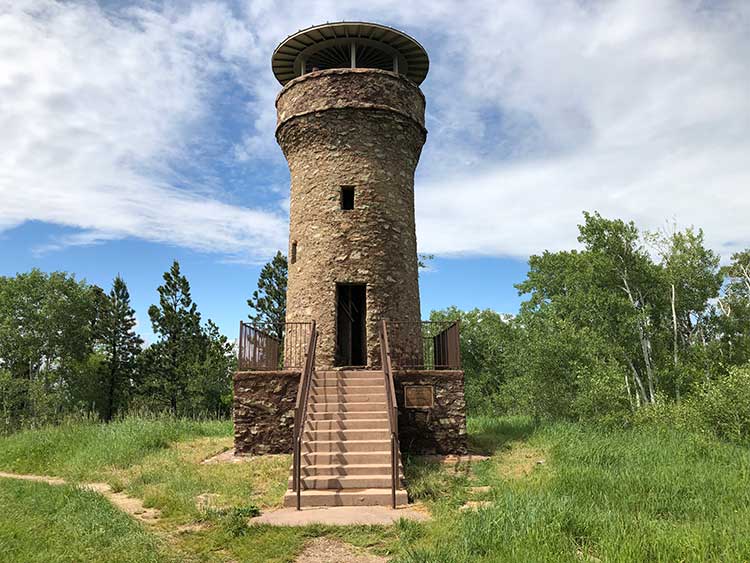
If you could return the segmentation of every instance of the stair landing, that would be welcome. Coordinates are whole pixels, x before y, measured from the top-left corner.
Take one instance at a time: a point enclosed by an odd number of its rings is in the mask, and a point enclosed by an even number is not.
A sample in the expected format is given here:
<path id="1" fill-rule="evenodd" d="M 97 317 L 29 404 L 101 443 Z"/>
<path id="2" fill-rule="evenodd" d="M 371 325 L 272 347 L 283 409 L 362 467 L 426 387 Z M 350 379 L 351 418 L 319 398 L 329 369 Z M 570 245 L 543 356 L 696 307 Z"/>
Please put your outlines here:
<path id="1" fill-rule="evenodd" d="M 303 428 L 300 481 L 302 507 L 358 506 L 391 506 L 391 448 L 388 421 L 386 387 L 382 371 L 357 370 L 353 371 L 316 371 L 313 375 L 306 418 Z M 403 485 L 402 467 L 396 493 L 396 505 L 401 506 L 408 504 L 407 493 Z M 289 488 L 284 497 L 284 507 L 296 507 L 296 493 L 292 489 L 293 474 L 289 477 Z"/>

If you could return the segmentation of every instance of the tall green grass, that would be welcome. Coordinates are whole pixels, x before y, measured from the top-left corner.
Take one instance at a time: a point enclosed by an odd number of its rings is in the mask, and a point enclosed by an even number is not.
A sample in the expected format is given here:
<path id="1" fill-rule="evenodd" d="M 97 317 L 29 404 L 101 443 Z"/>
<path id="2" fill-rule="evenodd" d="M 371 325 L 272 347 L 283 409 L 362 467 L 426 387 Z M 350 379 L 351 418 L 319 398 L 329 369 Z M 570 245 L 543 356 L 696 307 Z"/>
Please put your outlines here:
<path id="1" fill-rule="evenodd" d="M 68 486 L 51 486 L 46 484 L 3 479 L 0 485 L 0 563 L 100 562 L 105 563 L 176 563 L 182 559 L 174 556 L 166 545 L 129 517 L 115 508 L 100 495 Z"/>
<path id="2" fill-rule="evenodd" d="M 197 530 L 177 535 L 176 546 L 201 560 L 218 553 L 243 561 L 292 561 L 307 539 L 324 534 L 394 557 L 401 563 L 475 562 L 537 562 L 750 561 L 750 449 L 701 434 L 654 424 L 624 430 L 564 423 L 537 424 L 527 417 L 470 417 L 467 426 L 472 448 L 492 456 L 485 462 L 449 467 L 406 455 L 405 469 L 410 497 L 425 504 L 434 517 L 427 523 L 401 523 L 394 527 L 340 528 L 325 527 L 287 528 L 227 526 L 223 518 L 209 518 L 196 507 L 197 495 L 210 492 L 228 514 L 255 504 L 263 509 L 278 504 L 285 489 L 290 459 L 286 456 L 259 457 L 246 464 L 200 465 L 201 460 L 231 443 L 231 423 L 224 421 L 191 421 L 168 418 L 130 418 L 110 424 L 73 424 L 22 433 L 0 439 L 0 470 L 50 474 L 81 480 L 108 479 L 110 483 L 120 482 L 127 492 L 162 510 L 161 526 L 168 530 L 184 523 L 201 522 Z M 77 542 L 92 529 L 102 537 L 90 546 L 107 546 L 113 539 L 97 528 L 107 518 L 87 519 L 85 506 L 94 502 L 94 512 L 102 510 L 99 496 L 66 497 L 76 508 L 61 522 L 55 513 L 64 503 L 44 493 L 40 500 L 36 484 L 7 485 L 1 479 L 0 505 L 12 507 L 5 519 L 0 515 L 0 552 L 15 537 L 23 546 L 34 538 L 12 526 L 13 519 L 28 528 L 47 526 L 56 533 L 40 533 L 41 552 L 51 561 L 97 560 L 98 555 L 75 558 L 57 538 L 69 534 Z M 118 523 L 115 528 L 146 562 L 165 558 L 153 538 L 133 536 Z M 478 510 L 460 511 L 467 499 L 491 502 Z M 81 554 L 95 553 L 98 548 L 80 544 Z M 471 491 L 480 484 L 490 490 Z M 64 556 L 52 557 L 58 548 Z"/>
<path id="3" fill-rule="evenodd" d="M 526 438 L 526 445 L 547 450 L 550 457 L 540 469 L 544 477 L 492 481 L 491 506 L 462 513 L 437 511 L 438 519 L 426 527 L 428 533 L 397 560 L 403 562 L 588 561 L 750 561 L 750 450 L 711 438 L 657 427 L 615 431 L 570 424 L 558 424 L 539 428 Z M 493 427 L 491 421 L 477 420 L 468 425 L 475 430 Z M 502 455 L 496 455 L 489 463 L 502 464 Z"/>
<path id="4" fill-rule="evenodd" d="M 58 425 L 23 431 L 7 436 L 0 437 L 0 470 L 12 472 L 45 474 L 65 477 L 77 480 L 93 479 L 101 476 L 103 470 L 130 466 L 138 462 L 150 453 L 167 447 L 170 443 L 210 436 L 230 436 L 232 432 L 232 422 L 224 420 L 191 420 L 165 416 L 129 417 L 107 424 L 90 421 L 72 421 Z"/>

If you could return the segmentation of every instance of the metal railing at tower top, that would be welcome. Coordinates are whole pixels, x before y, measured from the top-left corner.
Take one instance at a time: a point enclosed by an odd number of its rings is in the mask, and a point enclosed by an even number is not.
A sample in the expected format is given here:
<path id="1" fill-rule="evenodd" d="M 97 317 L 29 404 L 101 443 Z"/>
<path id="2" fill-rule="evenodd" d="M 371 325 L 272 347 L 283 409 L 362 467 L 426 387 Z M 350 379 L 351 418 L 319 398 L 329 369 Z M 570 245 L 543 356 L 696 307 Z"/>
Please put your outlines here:
<path id="1" fill-rule="evenodd" d="M 289 322 L 274 324 L 256 324 L 241 322 L 240 327 L 238 358 L 238 371 L 264 371 L 284 369 L 302 369 L 305 365 L 308 350 L 308 346 L 314 326 L 314 322 Z"/>
<path id="2" fill-rule="evenodd" d="M 386 323 L 389 339 L 391 362 L 394 370 L 461 370 L 460 337 L 460 321 L 399 321 L 387 320 Z"/>

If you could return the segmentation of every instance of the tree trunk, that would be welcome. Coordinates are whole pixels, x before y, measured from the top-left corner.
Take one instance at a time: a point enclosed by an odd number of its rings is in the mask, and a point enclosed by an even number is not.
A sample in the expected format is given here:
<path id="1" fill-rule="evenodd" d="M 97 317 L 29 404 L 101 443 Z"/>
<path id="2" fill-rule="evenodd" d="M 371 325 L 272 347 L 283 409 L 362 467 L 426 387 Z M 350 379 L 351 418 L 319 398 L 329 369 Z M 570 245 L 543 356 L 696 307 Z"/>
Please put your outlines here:
<path id="1" fill-rule="evenodd" d="M 105 418 L 106 422 L 110 422 L 113 418 L 115 385 L 116 370 L 113 362 L 110 369 L 109 376 L 107 398 L 107 402 L 105 414 Z"/>
<path id="2" fill-rule="evenodd" d="M 747 288 L 749 295 L 750 293 L 750 272 L 743 264 L 739 264 L 739 266 L 742 271 L 743 276 L 743 280 Z"/>
<path id="3" fill-rule="evenodd" d="M 680 376 L 678 372 L 678 333 L 676 307 L 676 290 L 673 282 L 671 285 L 671 304 L 673 328 L 673 363 L 675 371 L 675 390 L 677 403 L 680 401 Z"/>
<path id="4" fill-rule="evenodd" d="M 640 395 L 636 395 L 638 402 L 638 407 L 640 407 L 642 402 L 646 403 L 650 401 L 647 400 L 645 389 L 641 379 L 633 363 L 630 358 L 626 356 L 626 360 L 630 367 L 634 377 L 634 381 L 635 381 L 639 391 L 640 391 Z"/>
<path id="5" fill-rule="evenodd" d="M 636 409 L 636 404 L 633 398 L 634 394 L 631 392 L 631 388 L 627 371 L 625 371 L 624 375 L 626 390 L 628 397 L 630 406 L 633 413 Z"/>
<path id="6" fill-rule="evenodd" d="M 653 372 L 651 364 L 650 355 L 651 343 L 643 327 L 643 322 L 639 316 L 638 323 L 638 329 L 640 342 L 646 371 L 647 381 L 649 392 L 646 402 L 655 403 L 655 390 Z M 630 301 L 636 312 L 640 314 L 640 310 L 627 281 L 627 277 L 623 274 L 622 278 L 624 285 L 624 289 Z"/>

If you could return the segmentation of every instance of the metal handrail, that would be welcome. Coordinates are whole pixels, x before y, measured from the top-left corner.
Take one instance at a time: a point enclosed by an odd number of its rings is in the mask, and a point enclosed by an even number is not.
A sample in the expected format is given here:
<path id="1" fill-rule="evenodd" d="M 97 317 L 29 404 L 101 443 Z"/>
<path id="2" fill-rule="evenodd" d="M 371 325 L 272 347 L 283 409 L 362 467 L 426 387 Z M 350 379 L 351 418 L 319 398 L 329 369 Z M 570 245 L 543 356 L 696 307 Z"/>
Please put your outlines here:
<path id="1" fill-rule="evenodd" d="M 391 436 L 391 490 L 392 508 L 396 509 L 396 497 L 397 483 L 399 479 L 399 461 L 400 447 L 398 437 L 398 413 L 388 337 L 386 320 L 382 320 L 380 327 L 380 341 L 381 359 L 385 382 L 388 414 L 389 429 Z"/>
<path id="2" fill-rule="evenodd" d="M 295 407 L 293 462 L 293 489 L 296 493 L 296 506 L 297 510 L 301 510 L 301 445 L 308 405 L 311 385 L 315 363 L 315 353 L 317 338 L 316 323 L 312 320 L 312 327 L 305 361 L 305 365 L 301 375 L 300 383 L 298 390 Z"/>

